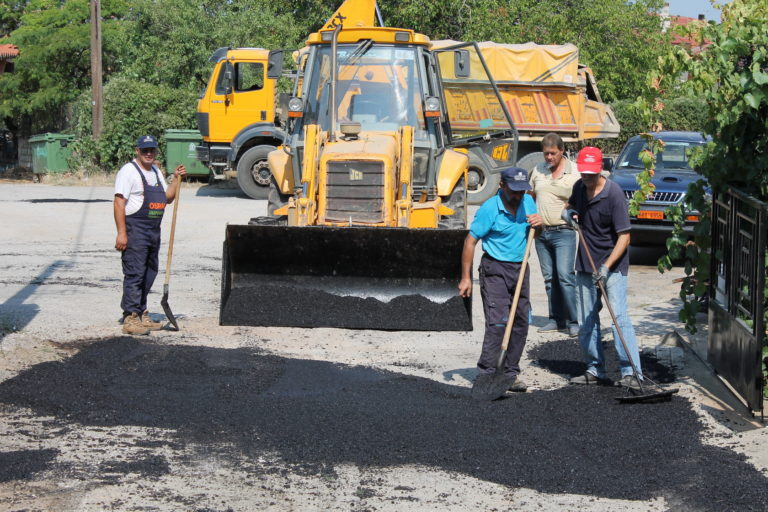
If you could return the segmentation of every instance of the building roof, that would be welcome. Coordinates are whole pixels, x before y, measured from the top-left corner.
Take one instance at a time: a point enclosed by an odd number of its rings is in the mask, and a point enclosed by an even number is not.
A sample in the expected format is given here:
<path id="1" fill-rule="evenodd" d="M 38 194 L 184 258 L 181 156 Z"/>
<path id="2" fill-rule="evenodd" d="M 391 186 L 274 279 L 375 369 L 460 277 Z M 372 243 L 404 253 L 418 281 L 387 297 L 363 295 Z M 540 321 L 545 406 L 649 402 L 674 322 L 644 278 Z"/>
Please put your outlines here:
<path id="1" fill-rule="evenodd" d="M 664 13 L 661 15 L 663 22 L 663 30 L 664 32 L 677 27 L 684 27 L 692 24 L 702 26 L 708 23 L 702 14 L 697 18 L 683 16 L 671 15 Z M 701 41 L 692 37 L 683 36 L 674 32 L 672 33 L 671 44 L 684 47 L 693 55 L 699 54 L 711 44 L 709 40 Z"/>
<path id="2" fill-rule="evenodd" d="M 19 50 L 17 46 L 10 44 L 0 44 L 0 59 L 5 60 L 9 60 L 18 56 L 19 54 Z"/>

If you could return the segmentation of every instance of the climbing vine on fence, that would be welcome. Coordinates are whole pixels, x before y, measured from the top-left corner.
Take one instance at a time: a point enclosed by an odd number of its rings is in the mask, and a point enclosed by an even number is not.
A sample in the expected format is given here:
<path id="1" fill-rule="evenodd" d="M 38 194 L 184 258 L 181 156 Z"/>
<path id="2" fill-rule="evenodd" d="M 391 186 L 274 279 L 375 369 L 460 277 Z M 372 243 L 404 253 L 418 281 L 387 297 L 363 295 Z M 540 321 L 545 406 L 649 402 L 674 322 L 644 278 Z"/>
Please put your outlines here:
<path id="1" fill-rule="evenodd" d="M 768 0 L 735 0 L 722 7 L 722 23 L 693 23 L 681 29 L 683 36 L 696 43 L 688 51 L 677 46 L 659 60 L 658 68 L 650 73 L 649 85 L 638 103 L 650 123 L 656 120 L 666 97 L 683 93 L 704 100 L 708 119 L 703 130 L 714 139 L 691 157 L 691 162 L 708 181 L 708 187 L 703 180 L 690 185 L 683 205 L 668 212 L 676 222 L 676 228 L 667 243 L 668 254 L 659 261 L 660 270 L 670 269 L 674 259 L 683 259 L 686 276 L 679 291 L 684 304 L 679 315 L 689 331 L 696 332 L 695 320 L 700 300 L 706 293 L 709 276 L 710 224 L 709 216 L 711 200 L 708 191 L 718 192 L 733 186 L 764 201 L 768 200 L 768 29 Z M 686 210 L 700 210 L 701 219 L 696 228 L 694 240 L 688 242 L 682 231 Z M 768 304 L 764 304 L 765 320 L 768 325 Z M 640 181 L 651 179 L 647 174 Z"/>

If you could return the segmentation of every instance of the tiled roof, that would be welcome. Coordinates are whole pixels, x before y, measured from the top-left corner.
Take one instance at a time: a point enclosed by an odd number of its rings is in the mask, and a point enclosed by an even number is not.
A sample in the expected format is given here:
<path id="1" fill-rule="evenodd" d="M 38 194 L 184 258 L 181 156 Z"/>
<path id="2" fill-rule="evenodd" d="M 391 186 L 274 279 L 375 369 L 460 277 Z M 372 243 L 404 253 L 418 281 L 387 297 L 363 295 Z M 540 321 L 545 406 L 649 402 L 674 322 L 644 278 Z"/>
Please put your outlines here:
<path id="1" fill-rule="evenodd" d="M 10 44 L 0 44 L 0 59 L 6 60 L 11 59 L 19 55 L 19 51 L 17 46 Z"/>
<path id="2" fill-rule="evenodd" d="M 702 42 L 689 37 L 684 37 L 674 33 L 671 43 L 674 45 L 680 45 L 691 49 L 694 54 L 699 53 L 704 48 L 710 45 L 711 41 L 706 41 Z M 670 20 L 673 26 L 686 26 L 692 23 L 704 24 L 707 22 L 696 18 L 681 16 L 671 16 Z"/>

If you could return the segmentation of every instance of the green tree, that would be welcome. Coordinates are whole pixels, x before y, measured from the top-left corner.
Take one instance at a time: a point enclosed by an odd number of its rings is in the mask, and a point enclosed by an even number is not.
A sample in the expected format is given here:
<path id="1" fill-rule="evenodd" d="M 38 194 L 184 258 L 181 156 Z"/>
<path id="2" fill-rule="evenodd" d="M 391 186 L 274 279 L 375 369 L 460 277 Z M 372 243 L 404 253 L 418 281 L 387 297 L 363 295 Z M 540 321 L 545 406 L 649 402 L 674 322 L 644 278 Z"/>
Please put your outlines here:
<path id="1" fill-rule="evenodd" d="M 408 28 L 427 35 L 434 40 L 445 39 L 465 40 L 467 27 L 472 18 L 473 9 L 477 1 L 454 0 L 405 0 L 394 2 L 379 2 L 385 23 L 390 26 Z"/>
<path id="2" fill-rule="evenodd" d="M 10 0 L 2 0 L 0 3 L 0 39 L 9 34 L 18 27 L 21 16 L 28 1 Z"/>
<path id="3" fill-rule="evenodd" d="M 683 92 L 705 101 L 707 121 L 704 128 L 714 139 L 696 156 L 697 166 L 715 193 L 732 185 L 764 201 L 768 199 L 768 70 L 768 0 L 734 0 L 723 8 L 721 24 L 691 25 L 683 30 L 684 35 L 699 42 L 704 49 L 698 54 L 675 48 L 661 60 L 658 69 L 653 73 L 643 101 L 649 118 L 663 111 L 665 96 Z M 702 181 L 690 186 L 686 198 L 686 207 L 702 211 L 702 221 L 697 224 L 694 244 L 688 244 L 679 224 L 668 242 L 669 254 L 660 261 L 660 271 L 671 267 L 671 258 L 684 257 L 686 277 L 680 290 L 684 303 L 680 316 L 689 330 L 694 331 L 699 298 L 705 294 L 709 277 L 710 225 L 709 216 L 710 206 L 704 185 Z M 682 212 L 678 209 L 671 214 L 682 220 Z M 678 79 L 685 72 L 689 79 L 682 82 Z M 768 322 L 768 303 L 765 316 Z"/>
<path id="4" fill-rule="evenodd" d="M 637 97 L 642 91 L 645 75 L 654 65 L 667 46 L 668 36 L 662 33 L 660 18 L 653 13 L 662 6 L 662 0 L 638 0 L 634 2 L 622 0 L 505 0 L 475 0 L 468 23 L 464 39 L 485 40 L 507 43 L 522 43 L 530 41 L 540 44 L 574 43 L 580 50 L 580 61 L 590 66 L 598 80 L 604 102 Z"/>
<path id="5" fill-rule="evenodd" d="M 64 123 L 66 105 L 76 97 L 80 91 L 90 85 L 90 47 L 89 0 L 31 0 L 20 17 L 18 26 L 6 41 L 19 46 L 21 52 L 15 63 L 15 73 L 0 75 L 0 118 L 10 119 L 10 124 L 17 126 L 20 132 L 27 135 L 35 131 L 60 130 Z M 115 56 L 122 40 L 119 34 L 118 17 L 127 10 L 124 0 L 104 0 L 102 3 L 105 77 L 114 67 Z"/>
<path id="6" fill-rule="evenodd" d="M 84 89 L 73 105 L 73 127 L 77 140 L 74 146 L 74 151 L 77 161 L 72 163 L 77 167 L 99 159 L 102 169 L 116 170 L 133 156 L 133 148 L 136 137 L 143 134 L 152 134 L 159 138 L 162 153 L 165 148 L 164 133 L 166 129 L 188 129 L 194 127 L 195 95 L 191 90 L 178 89 L 161 84 L 153 84 L 123 76 L 114 76 L 104 87 L 104 127 L 99 141 L 92 140 L 91 89 Z"/>
<path id="7" fill-rule="evenodd" d="M 232 47 L 295 48 L 304 43 L 302 39 L 306 34 L 296 18 L 278 3 L 265 1 L 209 0 L 198 2 L 187 0 L 140 0 L 133 3 L 129 18 L 128 43 L 120 61 L 125 75 L 137 79 L 178 88 L 199 89 L 206 84 L 212 65 L 206 61 L 217 47 Z"/>

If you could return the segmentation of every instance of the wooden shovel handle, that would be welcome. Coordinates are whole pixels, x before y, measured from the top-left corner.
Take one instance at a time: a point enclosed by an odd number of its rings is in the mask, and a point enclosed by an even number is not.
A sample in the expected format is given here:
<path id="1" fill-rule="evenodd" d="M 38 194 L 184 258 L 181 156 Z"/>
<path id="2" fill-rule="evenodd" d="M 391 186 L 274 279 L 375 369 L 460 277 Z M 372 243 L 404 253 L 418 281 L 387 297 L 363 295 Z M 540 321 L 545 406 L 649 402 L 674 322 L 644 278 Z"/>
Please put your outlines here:
<path id="1" fill-rule="evenodd" d="M 178 185 L 175 197 L 170 234 L 167 257 L 164 285 L 166 286 L 169 284 L 174 240 L 176 222 L 178 206 L 180 201 L 180 195 L 183 182 L 183 176 L 179 177 L 180 181 Z"/>
<path id="2" fill-rule="evenodd" d="M 535 233 L 535 228 L 529 226 L 529 231 L 524 256 L 517 281 L 512 303 L 509 314 L 502 342 L 501 348 L 502 352 L 507 350 L 512 328 L 514 323 L 514 319 L 523 283 L 525 277 L 525 273 L 529 256 Z"/>

